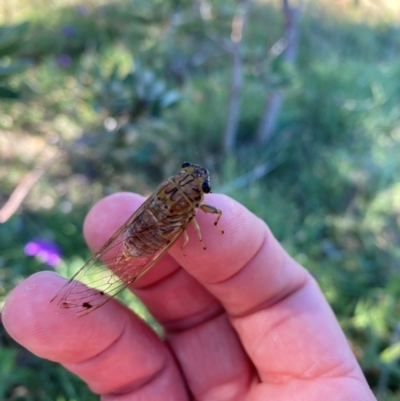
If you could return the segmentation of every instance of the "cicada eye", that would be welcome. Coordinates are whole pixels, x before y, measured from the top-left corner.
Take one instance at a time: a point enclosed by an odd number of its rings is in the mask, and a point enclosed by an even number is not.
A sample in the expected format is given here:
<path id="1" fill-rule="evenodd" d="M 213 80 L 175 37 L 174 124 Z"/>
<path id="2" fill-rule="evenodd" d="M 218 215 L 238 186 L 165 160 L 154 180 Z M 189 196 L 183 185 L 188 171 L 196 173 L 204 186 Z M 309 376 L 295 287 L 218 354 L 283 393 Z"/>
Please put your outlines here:
<path id="1" fill-rule="evenodd" d="M 211 189 L 210 182 L 208 181 L 204 181 L 202 185 L 202 189 L 204 193 L 210 193 Z"/>
<path id="2" fill-rule="evenodd" d="M 181 166 L 181 168 L 186 168 L 192 165 L 191 164 L 190 162 L 184 162 Z"/>

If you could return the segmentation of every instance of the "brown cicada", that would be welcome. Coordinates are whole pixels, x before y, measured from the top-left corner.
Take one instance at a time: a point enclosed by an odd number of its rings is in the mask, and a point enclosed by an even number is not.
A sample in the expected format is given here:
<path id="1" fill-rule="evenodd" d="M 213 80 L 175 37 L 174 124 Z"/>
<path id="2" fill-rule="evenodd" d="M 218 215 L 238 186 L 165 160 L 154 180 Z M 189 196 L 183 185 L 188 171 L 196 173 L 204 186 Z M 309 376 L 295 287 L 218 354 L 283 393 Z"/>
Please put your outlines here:
<path id="1" fill-rule="evenodd" d="M 204 194 L 211 192 L 209 171 L 199 166 L 188 162 L 184 162 L 180 173 L 165 180 L 158 188 L 108 241 L 103 246 L 62 288 L 52 301 L 58 298 L 60 308 L 74 308 L 78 315 L 82 316 L 97 309 L 152 268 L 177 240 L 183 233 L 184 237 L 183 249 L 189 240 L 186 230 L 187 224 L 192 223 L 205 250 L 205 248 L 195 216 L 199 208 L 208 213 L 218 214 L 214 224 L 223 232 L 218 226 L 218 222 L 222 214 L 220 210 L 212 206 L 203 204 Z"/>

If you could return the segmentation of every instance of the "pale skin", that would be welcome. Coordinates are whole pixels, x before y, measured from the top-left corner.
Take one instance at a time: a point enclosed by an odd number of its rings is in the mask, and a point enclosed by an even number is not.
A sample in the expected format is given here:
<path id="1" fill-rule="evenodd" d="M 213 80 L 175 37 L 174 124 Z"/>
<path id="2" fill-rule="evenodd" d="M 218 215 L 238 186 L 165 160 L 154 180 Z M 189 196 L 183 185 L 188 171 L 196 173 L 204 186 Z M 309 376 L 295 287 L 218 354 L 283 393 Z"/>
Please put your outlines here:
<path id="1" fill-rule="evenodd" d="M 193 226 L 188 227 L 189 242 L 185 246 L 185 256 L 181 249 L 184 239 L 180 239 L 163 259 L 132 286 L 132 290 L 138 295 L 165 329 L 165 340 L 161 341 L 143 322 L 124 306 L 113 300 L 86 316 L 79 318 L 70 310 L 58 308 L 57 303 L 48 303 L 66 280 L 51 272 L 38 273 L 25 280 L 11 293 L 5 304 L 2 316 L 4 326 L 14 339 L 37 355 L 60 363 L 83 379 L 105 401 L 171 400 L 176 401 L 198 400 L 207 401 L 376 401 L 364 378 L 360 368 L 334 315 L 317 284 L 307 271 L 293 260 L 273 237 L 266 224 L 230 198 L 215 194 L 206 196 L 207 203 L 223 211 L 219 224 L 225 231 L 224 236 L 214 225 L 215 216 L 199 211 L 196 217 L 207 249 L 203 249 Z M 121 193 L 107 197 L 93 207 L 85 222 L 84 233 L 91 250 L 97 250 L 144 200 L 141 196 Z"/>

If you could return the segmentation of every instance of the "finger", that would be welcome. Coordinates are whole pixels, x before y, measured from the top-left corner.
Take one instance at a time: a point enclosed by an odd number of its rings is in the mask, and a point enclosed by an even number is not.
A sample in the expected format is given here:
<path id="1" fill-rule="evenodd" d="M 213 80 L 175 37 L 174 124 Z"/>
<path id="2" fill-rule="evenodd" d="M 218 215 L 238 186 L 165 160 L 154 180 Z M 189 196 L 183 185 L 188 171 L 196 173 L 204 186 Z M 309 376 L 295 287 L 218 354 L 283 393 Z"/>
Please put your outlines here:
<path id="1" fill-rule="evenodd" d="M 274 380 L 283 373 L 295 376 L 311 376 L 339 370 L 354 373 L 362 377 L 356 361 L 338 324 L 329 306 L 311 276 L 288 255 L 272 235 L 265 224 L 241 205 L 226 196 L 214 195 L 207 198 L 207 202 L 220 209 L 223 213 L 219 223 L 226 233 L 222 235 L 212 224 L 213 216 L 198 213 L 197 216 L 207 248 L 206 252 L 193 252 L 190 258 L 181 257 L 178 245 L 171 250 L 171 255 L 212 294 L 220 301 L 230 315 L 230 320 L 237 332 L 247 352 L 263 380 Z M 189 229 L 189 237 L 193 237 L 195 233 Z M 187 247 L 197 247 L 192 241 Z"/>
<path id="2" fill-rule="evenodd" d="M 131 395 L 131 400 L 138 399 L 164 400 L 168 399 L 187 400 L 187 396 L 177 368 L 169 352 L 152 330 L 117 301 L 111 300 L 100 309 L 82 318 L 78 318 L 75 313 L 68 309 L 60 309 L 56 303 L 48 303 L 66 280 L 50 272 L 41 272 L 30 277 L 15 288 L 7 299 L 2 312 L 2 320 L 6 329 L 15 340 L 38 356 L 60 363 L 85 380 L 93 391 L 104 395 L 106 400 L 113 400 L 122 394 Z"/>
<path id="3" fill-rule="evenodd" d="M 247 357 L 219 302 L 196 280 L 191 276 L 170 256 L 166 255 L 155 267 L 132 286 L 134 291 L 146 305 L 154 316 L 166 328 L 166 338 L 177 357 L 190 389 L 196 399 L 203 399 L 213 394 L 219 394 L 221 388 L 230 390 L 224 395 L 229 399 L 241 399 L 247 391 L 254 379 L 254 373 Z M 122 193 L 105 198 L 93 207 L 85 221 L 85 236 L 92 249 L 97 250 L 112 234 L 140 205 L 143 199 L 133 194 Z M 206 253 L 196 234 L 192 232 L 185 257 L 179 244 L 177 248 L 184 259 L 190 259 L 196 253 Z"/>

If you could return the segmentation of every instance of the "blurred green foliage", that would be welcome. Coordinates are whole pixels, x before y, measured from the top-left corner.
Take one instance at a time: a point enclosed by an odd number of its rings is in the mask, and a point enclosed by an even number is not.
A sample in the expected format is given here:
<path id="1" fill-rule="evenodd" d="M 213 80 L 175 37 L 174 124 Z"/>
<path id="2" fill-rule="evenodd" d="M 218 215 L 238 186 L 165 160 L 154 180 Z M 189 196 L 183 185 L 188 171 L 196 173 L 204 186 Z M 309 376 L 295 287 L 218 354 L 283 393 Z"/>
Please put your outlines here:
<path id="1" fill-rule="evenodd" d="M 343 327 L 373 390 L 385 392 L 387 400 L 400 400 L 399 344 L 393 343 L 400 319 L 399 297 L 400 221 L 400 108 L 400 71 L 397 59 L 400 49 L 397 21 L 352 18 L 363 12 L 350 5 L 341 14 L 319 0 L 306 7 L 301 21 L 299 58 L 295 68 L 288 68 L 280 59 L 264 60 L 265 52 L 280 38 L 282 15 L 275 2 L 253 3 L 243 45 L 244 65 L 244 84 L 236 154 L 226 158 L 221 157 L 222 136 L 226 120 L 232 58 L 219 47 L 214 38 L 229 38 L 235 2 L 214 1 L 201 17 L 188 2 L 124 1 L 33 10 L 25 15 L 29 23 L 0 27 L 0 83 L 11 92 L 0 92 L 0 200 L 2 204 L 30 171 L 54 154 L 60 155 L 30 192 L 17 212 L 0 227 L 0 304 L 15 285 L 34 272 L 48 268 L 40 260 L 24 255 L 24 245 L 38 237 L 57 243 L 62 250 L 62 262 L 57 271 L 70 276 L 89 255 L 81 235 L 84 216 L 91 204 L 105 195 L 124 189 L 149 194 L 163 178 L 175 173 L 184 159 L 203 164 L 211 171 L 214 192 L 220 188 L 265 220 L 286 249 L 316 277 Z M 96 399 L 79 380 L 56 365 L 37 359 L 12 341 L 0 326 L 0 400 L 61 400 Z M 274 138 L 263 148 L 254 144 L 256 128 L 260 119 L 267 89 L 280 89 L 286 97 Z M 256 179 L 237 179 L 261 166 L 268 166 Z M 143 307 L 131 298 L 127 301 L 147 320 L 151 319 Z M 388 377 L 382 390 L 382 376 Z"/>
<path id="2" fill-rule="evenodd" d="M 12 60 L 12 56 L 22 48 L 25 35 L 28 29 L 28 23 L 22 23 L 20 24 L 0 27 L 0 98 L 11 99 L 16 99 L 20 97 L 21 93 L 19 89 L 13 88 L 10 84 L 12 76 L 22 71 L 28 67 L 29 62 L 20 58 L 17 62 Z"/>
<path id="3" fill-rule="evenodd" d="M 178 92 L 173 90 L 168 90 L 165 82 L 157 78 L 154 72 L 148 69 L 141 68 L 140 65 L 135 65 L 132 71 L 123 76 L 119 76 L 119 67 L 117 63 L 108 76 L 103 76 L 98 65 L 96 65 L 94 70 L 90 74 L 92 79 L 90 85 L 97 99 L 99 106 L 105 108 L 108 116 L 115 117 L 125 115 L 129 122 L 134 122 L 141 118 L 161 118 L 162 111 L 175 104 L 180 100 L 180 96 Z"/>

